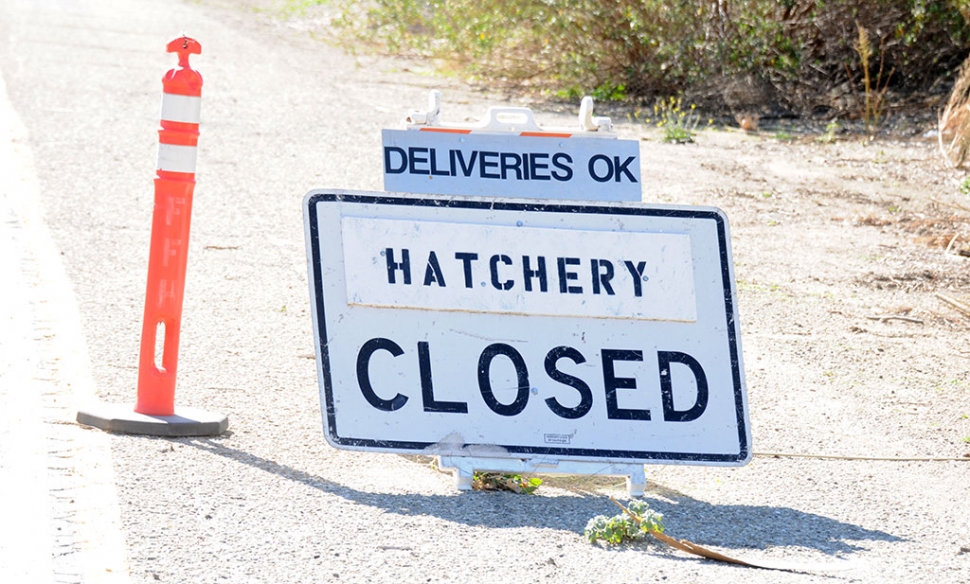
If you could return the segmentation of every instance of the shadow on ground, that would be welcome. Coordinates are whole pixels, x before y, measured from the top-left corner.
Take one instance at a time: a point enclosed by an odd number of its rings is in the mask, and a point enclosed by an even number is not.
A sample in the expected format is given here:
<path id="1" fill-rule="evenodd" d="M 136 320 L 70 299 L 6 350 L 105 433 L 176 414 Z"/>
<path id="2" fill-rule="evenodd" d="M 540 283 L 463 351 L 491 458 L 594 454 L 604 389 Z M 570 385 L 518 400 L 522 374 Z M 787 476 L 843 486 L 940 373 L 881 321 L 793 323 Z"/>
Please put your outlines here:
<path id="1" fill-rule="evenodd" d="M 456 523 L 500 529 L 524 527 L 569 531 L 582 534 L 589 519 L 596 515 L 612 515 L 620 511 L 606 495 L 590 490 L 574 492 L 574 496 L 545 497 L 520 495 L 506 492 L 468 492 L 451 495 L 391 494 L 360 491 L 306 472 L 225 445 L 222 439 L 184 438 L 172 440 L 303 484 L 359 504 L 406 516 L 428 515 Z M 786 507 L 746 505 L 714 505 L 662 487 L 647 491 L 644 497 L 651 507 L 665 515 L 667 528 L 672 535 L 703 545 L 714 545 L 723 549 L 760 549 L 791 546 L 815 550 L 830 555 L 849 553 L 865 549 L 859 542 L 872 541 L 904 541 L 898 536 Z"/>

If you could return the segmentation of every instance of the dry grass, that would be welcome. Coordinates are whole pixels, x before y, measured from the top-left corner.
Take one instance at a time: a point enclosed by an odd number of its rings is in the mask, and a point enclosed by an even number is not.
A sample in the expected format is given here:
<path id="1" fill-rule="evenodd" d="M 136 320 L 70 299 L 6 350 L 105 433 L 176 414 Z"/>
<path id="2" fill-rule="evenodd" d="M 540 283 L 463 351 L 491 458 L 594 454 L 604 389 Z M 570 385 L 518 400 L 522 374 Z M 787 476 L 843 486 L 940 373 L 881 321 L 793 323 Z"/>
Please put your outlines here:
<path id="1" fill-rule="evenodd" d="M 955 168 L 960 168 L 965 164 L 970 153 L 970 58 L 962 66 L 949 99 L 943 111 L 938 117 L 938 139 L 941 152 L 945 160 Z"/>

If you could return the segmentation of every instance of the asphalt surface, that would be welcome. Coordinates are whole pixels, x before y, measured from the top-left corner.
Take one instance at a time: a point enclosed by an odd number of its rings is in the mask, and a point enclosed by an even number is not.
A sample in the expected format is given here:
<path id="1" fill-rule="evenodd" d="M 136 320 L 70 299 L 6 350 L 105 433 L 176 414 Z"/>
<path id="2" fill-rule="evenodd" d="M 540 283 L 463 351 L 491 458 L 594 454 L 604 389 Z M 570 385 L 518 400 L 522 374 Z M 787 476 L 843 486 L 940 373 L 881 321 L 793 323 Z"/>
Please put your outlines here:
<path id="1" fill-rule="evenodd" d="M 608 481 L 548 484 L 535 496 L 456 492 L 450 478 L 416 457 L 334 450 L 322 433 L 308 292 L 301 202 L 306 191 L 322 187 L 381 190 L 380 128 L 397 127 L 406 111 L 426 105 L 428 88 L 444 88 L 451 120 L 480 115 L 489 98 L 378 60 L 356 59 L 298 32 L 229 7 L 147 0 L 1 0 L 0 10 L 0 183 L 0 273 L 3 303 L 0 309 L 0 470 L 5 492 L 0 504 L 0 580 L 7 582 L 394 582 L 487 580 L 737 582 L 886 581 L 969 582 L 966 492 L 968 470 L 962 462 L 933 466 L 758 459 L 741 469 L 662 467 L 648 471 L 650 505 L 666 513 L 673 534 L 747 557 L 853 568 L 846 571 L 771 572 L 716 564 L 650 545 L 606 550 L 586 544 L 581 533 L 589 517 L 615 513 L 604 492 L 624 495 Z M 151 218 L 161 74 L 175 65 L 163 46 L 184 31 L 200 41 L 204 52 L 192 61 L 204 78 L 201 139 L 183 322 L 177 403 L 229 415 L 230 431 L 218 438 L 168 439 L 104 434 L 72 423 L 75 409 L 88 400 L 133 403 Z"/>

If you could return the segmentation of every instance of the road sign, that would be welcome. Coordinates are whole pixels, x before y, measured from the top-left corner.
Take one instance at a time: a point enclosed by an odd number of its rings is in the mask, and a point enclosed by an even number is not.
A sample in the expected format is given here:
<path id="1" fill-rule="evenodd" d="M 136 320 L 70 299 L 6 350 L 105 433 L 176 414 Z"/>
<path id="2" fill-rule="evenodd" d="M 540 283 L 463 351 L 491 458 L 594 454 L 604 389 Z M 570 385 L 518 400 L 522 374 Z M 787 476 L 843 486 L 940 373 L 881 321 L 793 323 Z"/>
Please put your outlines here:
<path id="1" fill-rule="evenodd" d="M 641 201 L 639 145 L 637 141 L 581 137 L 583 133 L 567 134 L 532 132 L 476 133 L 471 130 L 459 130 L 436 127 L 404 130 L 383 130 L 384 189 L 390 191 L 432 194 L 468 195 L 540 198 L 562 200 Z"/>
<path id="2" fill-rule="evenodd" d="M 304 204 L 309 274 L 324 426 L 328 442 L 338 448 L 438 455 L 635 463 L 745 464 L 750 458 L 750 439 L 727 220 L 717 208 L 568 203 L 399 195 L 331 190 L 309 192 Z"/>

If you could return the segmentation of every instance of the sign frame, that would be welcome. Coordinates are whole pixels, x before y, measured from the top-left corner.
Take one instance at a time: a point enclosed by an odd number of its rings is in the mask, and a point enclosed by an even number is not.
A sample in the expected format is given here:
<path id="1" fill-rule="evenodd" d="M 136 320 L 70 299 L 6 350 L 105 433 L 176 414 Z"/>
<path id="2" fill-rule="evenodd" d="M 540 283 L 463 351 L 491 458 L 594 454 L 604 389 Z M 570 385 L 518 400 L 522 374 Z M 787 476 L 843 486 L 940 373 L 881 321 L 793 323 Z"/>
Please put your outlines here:
<path id="1" fill-rule="evenodd" d="M 729 466 L 742 466 L 751 460 L 751 435 L 741 347 L 729 230 L 726 216 L 717 208 L 613 203 L 484 198 L 397 194 L 336 189 L 311 190 L 304 198 L 304 215 L 308 268 L 320 397 L 325 437 L 334 448 L 394 453 L 451 456 L 485 456 L 493 458 L 578 461 L 605 464 L 679 464 Z M 718 245 L 718 263 L 724 310 L 724 327 L 730 363 L 731 387 L 737 436 L 737 452 L 731 454 L 638 450 L 574 448 L 561 445 L 536 446 L 532 445 L 480 443 L 447 444 L 443 441 L 389 440 L 357 437 L 339 433 L 338 408 L 335 401 L 324 282 L 320 227 L 320 204 L 359 205 L 466 210 L 476 210 L 618 216 L 714 221 Z"/>

